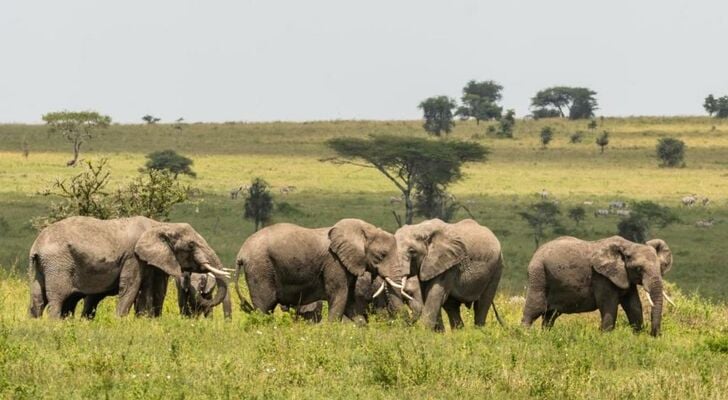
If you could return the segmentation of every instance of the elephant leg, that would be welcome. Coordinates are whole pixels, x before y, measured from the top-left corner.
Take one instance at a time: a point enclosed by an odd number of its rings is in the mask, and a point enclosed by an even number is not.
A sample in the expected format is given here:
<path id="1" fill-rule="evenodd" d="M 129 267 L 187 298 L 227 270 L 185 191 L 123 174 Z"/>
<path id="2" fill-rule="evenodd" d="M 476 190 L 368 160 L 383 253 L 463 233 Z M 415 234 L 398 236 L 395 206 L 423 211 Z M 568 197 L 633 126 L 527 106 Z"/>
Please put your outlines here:
<path id="1" fill-rule="evenodd" d="M 169 279 L 169 275 L 160 270 L 155 270 L 153 274 L 152 293 L 152 302 L 151 317 L 158 317 L 162 315 L 163 306 L 167 291 Z"/>
<path id="2" fill-rule="evenodd" d="M 554 324 L 556 319 L 561 315 L 557 310 L 553 309 L 547 309 L 543 316 L 542 323 L 542 328 L 547 329 L 548 329 L 552 328 Z"/>
<path id="3" fill-rule="evenodd" d="M 223 310 L 224 318 L 227 319 L 231 319 L 232 315 L 232 307 L 230 297 L 230 290 L 228 290 L 223 300 Z"/>
<path id="4" fill-rule="evenodd" d="M 278 303 L 277 293 L 277 289 L 274 282 L 273 272 L 275 269 L 270 261 L 266 259 L 265 264 L 260 264 L 256 263 L 253 270 L 249 271 L 246 265 L 245 274 L 245 278 L 248 285 L 249 292 L 253 308 L 261 311 L 266 314 L 272 313 Z M 263 272 L 271 271 L 270 275 Z"/>
<path id="5" fill-rule="evenodd" d="M 464 324 L 460 314 L 460 309 L 461 303 L 449 297 L 445 302 L 443 306 L 448 316 L 449 321 L 451 329 L 458 329 L 463 328 Z"/>
<path id="6" fill-rule="evenodd" d="M 547 308 L 546 285 L 546 280 L 545 271 L 543 265 L 539 263 L 530 265 L 528 271 L 528 286 L 522 320 L 522 324 L 527 327 L 531 326 L 535 320 L 544 314 Z"/>
<path id="7" fill-rule="evenodd" d="M 444 333 L 445 332 L 445 328 L 441 312 L 438 312 L 437 319 L 435 326 L 433 330 L 436 332 L 440 333 Z"/>
<path id="8" fill-rule="evenodd" d="M 68 305 L 64 306 L 68 298 L 72 296 L 73 292 L 72 285 L 69 280 L 63 279 L 62 280 L 50 281 L 46 282 L 46 297 L 48 304 L 47 308 L 49 317 L 55 319 L 63 318 L 68 311 Z"/>
<path id="9" fill-rule="evenodd" d="M 642 305 L 638 293 L 637 286 L 632 285 L 630 288 L 628 293 L 620 299 L 620 303 L 627 316 L 630 324 L 635 331 L 641 331 L 643 327 L 643 314 Z"/>
<path id="10" fill-rule="evenodd" d="M 618 310 L 619 300 L 617 295 L 611 290 L 603 289 L 605 290 L 599 290 L 599 284 L 595 289 L 595 293 L 597 304 L 601 317 L 601 331 L 609 331 L 614 328 L 616 319 L 616 314 Z"/>
<path id="11" fill-rule="evenodd" d="M 430 329 L 435 329 L 438 325 L 438 317 L 441 318 L 441 309 L 445 302 L 449 293 L 449 291 L 444 284 L 445 283 L 442 277 L 433 279 L 427 292 L 422 317 L 423 324 Z"/>
<path id="12" fill-rule="evenodd" d="M 128 314 L 138 295 L 142 282 L 142 278 L 139 266 L 135 261 L 127 261 L 122 267 L 119 282 L 119 290 L 116 313 L 119 317 L 124 317 Z M 149 266 L 146 268 L 154 268 Z M 140 313 L 138 309 L 136 313 Z"/>
<path id="13" fill-rule="evenodd" d="M 349 291 L 347 286 L 343 285 L 335 290 L 331 290 L 328 295 L 328 303 L 329 307 L 328 316 L 328 321 L 331 322 L 341 321 L 342 318 L 347 308 L 347 302 L 349 295 Z M 352 315 L 351 319 L 356 322 L 357 315 Z"/>
<path id="14" fill-rule="evenodd" d="M 104 294 L 97 294 L 95 295 L 89 295 L 84 298 L 84 306 L 82 312 L 82 317 L 91 320 L 95 318 L 97 307 L 101 300 L 102 300 L 107 296 Z"/>
<path id="15" fill-rule="evenodd" d="M 474 322 L 475 326 L 484 326 L 486 321 L 489 310 L 494 300 L 500 279 L 501 270 L 498 270 L 496 275 L 491 279 L 486 289 L 481 295 L 479 299 L 474 302 Z"/>
<path id="16" fill-rule="evenodd" d="M 77 293 L 73 293 L 69 296 L 63 301 L 61 314 L 62 318 L 73 317 L 78 304 L 85 296 L 81 293 L 75 292 Z"/>

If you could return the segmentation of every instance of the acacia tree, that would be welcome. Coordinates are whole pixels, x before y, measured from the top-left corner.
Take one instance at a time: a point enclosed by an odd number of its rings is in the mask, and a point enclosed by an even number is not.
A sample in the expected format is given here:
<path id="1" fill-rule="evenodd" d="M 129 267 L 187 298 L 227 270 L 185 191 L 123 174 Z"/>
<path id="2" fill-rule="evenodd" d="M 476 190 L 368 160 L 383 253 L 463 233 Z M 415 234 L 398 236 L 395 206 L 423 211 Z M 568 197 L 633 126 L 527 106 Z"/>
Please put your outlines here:
<path id="1" fill-rule="evenodd" d="M 485 161 L 489 152 L 487 148 L 478 143 L 455 141 L 435 141 L 422 138 L 401 137 L 392 135 L 374 135 L 367 139 L 357 138 L 334 138 L 327 141 L 327 145 L 337 153 L 338 157 L 320 160 L 343 164 L 348 164 L 377 169 L 401 191 L 405 206 L 405 224 L 412 224 L 414 211 L 413 195 L 418 188 L 437 194 L 446 189 L 449 184 L 462 178 L 461 168 L 464 163 Z M 430 190 L 425 186 L 430 185 Z"/>
<path id="2" fill-rule="evenodd" d="M 429 133 L 439 137 L 444 133 L 446 134 L 450 133 L 454 125 L 453 116 L 453 110 L 456 106 L 455 101 L 447 96 L 438 96 L 425 99 L 417 107 L 423 110 L 424 123 L 423 128 Z"/>
<path id="3" fill-rule="evenodd" d="M 160 121 L 161 121 L 161 119 L 152 115 L 148 114 L 144 115 L 142 118 L 143 122 L 144 121 L 149 125 L 153 125 Z"/>
<path id="4" fill-rule="evenodd" d="M 474 118 L 477 124 L 482 120 L 500 119 L 502 112 L 502 108 L 498 103 L 502 97 L 501 91 L 504 88 L 493 80 L 478 82 L 471 79 L 463 89 L 463 95 L 461 99 L 463 105 L 459 107 L 456 113 L 463 119 Z"/>
<path id="5" fill-rule="evenodd" d="M 554 231 L 558 231 L 562 229 L 561 225 L 558 219 L 560 211 L 557 205 L 552 202 L 543 201 L 530 206 L 528 211 L 518 212 L 519 216 L 525 220 L 532 229 L 536 248 L 538 248 L 540 241 L 545 237 L 546 232 L 549 228 Z"/>
<path id="6" fill-rule="evenodd" d="M 569 119 L 582 119 L 594 117 L 594 111 L 599 107 L 595 97 L 596 92 L 587 88 L 579 87 L 572 87 L 558 86 L 545 89 L 538 92 L 531 100 L 531 107 L 534 109 L 533 114 L 535 118 L 556 117 L 565 117 L 568 115 Z"/>
<path id="7" fill-rule="evenodd" d="M 180 173 L 192 177 L 196 177 L 196 173 L 191 168 L 193 160 L 177 153 L 173 150 L 163 150 L 150 153 L 146 155 L 147 160 L 145 167 L 150 170 L 166 170 L 173 174 L 174 178 L 176 179 Z"/>
<path id="8" fill-rule="evenodd" d="M 92 138 L 92 134 L 96 129 L 109 127 L 112 118 L 106 115 L 102 115 L 94 111 L 84 111 L 78 112 L 62 111 L 48 113 L 42 116 L 42 118 L 50 128 L 50 133 L 59 133 L 73 144 L 73 159 L 67 162 L 67 166 L 75 166 L 78 161 L 82 144 L 87 140 Z"/>
<path id="9" fill-rule="evenodd" d="M 270 221 L 273 208 L 273 202 L 268 183 L 261 178 L 258 177 L 253 179 L 247 192 L 244 205 L 244 219 L 253 219 L 255 227 L 256 232 L 265 224 Z"/>

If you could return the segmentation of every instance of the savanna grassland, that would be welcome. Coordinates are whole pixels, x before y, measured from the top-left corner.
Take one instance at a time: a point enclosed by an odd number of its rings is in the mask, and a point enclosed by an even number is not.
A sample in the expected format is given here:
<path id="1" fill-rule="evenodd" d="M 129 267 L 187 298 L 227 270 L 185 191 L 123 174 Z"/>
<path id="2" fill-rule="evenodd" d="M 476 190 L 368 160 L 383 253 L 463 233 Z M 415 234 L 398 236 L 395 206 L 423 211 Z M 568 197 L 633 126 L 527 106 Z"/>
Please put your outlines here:
<path id="1" fill-rule="evenodd" d="M 592 131 L 585 123 L 554 120 L 518 121 L 514 140 L 495 138 L 485 133 L 487 124 L 458 123 L 452 137 L 475 140 L 491 148 L 488 162 L 466 166 L 464 179 L 451 188 L 458 200 L 468 205 L 476 219 L 493 230 L 501 240 L 507 265 L 496 301 L 509 326 L 502 328 L 490 320 L 485 328 L 435 334 L 399 321 L 375 320 L 365 328 L 347 324 L 305 325 L 280 312 L 273 316 L 234 314 L 233 321 L 181 319 L 171 289 L 164 316 L 157 320 L 113 317 L 113 298 L 104 302 L 96 320 L 40 321 L 27 319 L 28 290 L 24 273 L 29 248 L 36 234 L 28 220 L 46 212 L 53 198 L 37 195 L 52 179 L 72 176 L 79 170 L 65 167 L 72 146 L 62 138 L 50 135 L 44 126 L 0 125 L 0 298 L 0 398 L 127 398 L 324 398 L 469 398 L 486 396 L 508 398 L 727 398 L 728 388 L 728 258 L 723 250 L 728 236 L 728 122 L 699 117 L 605 119 Z M 391 231 L 397 227 L 391 211 L 403 212 L 401 204 L 390 205 L 389 198 L 398 195 L 393 185 L 372 169 L 318 161 L 333 156 L 323 143 L 331 137 L 376 134 L 425 135 L 418 121 L 333 121 L 329 122 L 190 124 L 179 130 L 169 125 L 112 125 L 83 146 L 82 159 L 109 158 L 113 186 L 135 175 L 148 152 L 170 148 L 194 159 L 197 178 L 181 178 L 201 191 L 194 202 L 176 207 L 171 220 L 190 222 L 213 246 L 227 265 L 232 266 L 235 253 L 253 228 L 251 223 L 242 219 L 242 200 L 230 200 L 229 191 L 259 175 L 273 185 L 274 201 L 289 204 L 273 218 L 306 226 L 327 226 L 344 217 L 362 218 Z M 530 230 L 517 213 L 537 201 L 543 188 L 560 204 L 563 224 L 570 233 L 590 240 L 615 234 L 618 217 L 595 217 L 593 212 L 614 200 L 651 200 L 672 208 L 682 221 L 650 233 L 667 241 L 675 255 L 674 267 L 667 277 L 677 307 L 667 306 L 660 339 L 631 333 L 622 314 L 613 333 L 600 334 L 596 315 L 565 316 L 549 331 L 519 329 L 526 265 L 535 247 Z M 658 138 L 668 136 L 683 140 L 688 147 L 685 168 L 660 168 L 654 152 Z M 682 208 L 679 198 L 694 193 L 711 198 L 708 207 Z M 577 225 L 566 217 L 567 209 L 589 200 L 586 219 Z M 545 124 L 555 128 L 555 140 L 542 150 L 537 134 Z M 610 132 L 610 142 L 603 155 L 593 141 L 604 129 Z M 570 133 L 584 131 L 583 143 L 569 144 Z M 712 228 L 696 228 L 696 220 L 715 219 Z M 295 192 L 283 196 L 277 188 L 294 185 Z M 22 157 L 23 141 L 29 145 L 29 158 Z"/>

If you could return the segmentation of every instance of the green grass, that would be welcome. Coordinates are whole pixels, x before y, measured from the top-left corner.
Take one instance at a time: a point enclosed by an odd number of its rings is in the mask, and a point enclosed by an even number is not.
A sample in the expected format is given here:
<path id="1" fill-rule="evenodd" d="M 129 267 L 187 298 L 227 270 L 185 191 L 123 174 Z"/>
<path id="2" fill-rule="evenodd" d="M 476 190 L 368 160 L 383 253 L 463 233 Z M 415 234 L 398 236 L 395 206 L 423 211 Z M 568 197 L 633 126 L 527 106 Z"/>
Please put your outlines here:
<path id="1" fill-rule="evenodd" d="M 705 118 L 606 118 L 595 132 L 586 129 L 586 121 L 518 121 L 514 140 L 496 139 L 484 134 L 487 124 L 459 123 L 452 136 L 481 142 L 493 150 L 488 162 L 466 167 L 466 178 L 451 188 L 460 201 L 467 201 L 477 220 L 492 229 L 502 242 L 507 263 L 497 301 L 510 326 L 505 330 L 495 325 L 438 335 L 396 322 L 377 321 L 364 328 L 341 324 L 312 326 L 292 321 L 289 315 L 248 316 L 235 312 L 233 321 L 179 319 L 171 290 L 164 317 L 158 320 L 113 317 L 113 298 L 105 302 L 96 321 L 33 321 L 26 318 L 28 291 L 23 277 L 29 248 L 36 234 L 27 221 L 46 212 L 51 198 L 36 195 L 50 180 L 78 173 L 64 164 L 70 157 L 70 143 L 49 134 L 44 126 L 0 125 L 0 264 L 17 273 L 0 272 L 0 398 L 73 397 L 145 398 L 220 397 L 301 398 L 342 397 L 381 398 L 405 397 L 614 398 L 719 398 L 728 392 L 728 325 L 726 256 L 721 250 L 728 236 L 728 122 Z M 242 202 L 228 199 L 228 190 L 260 175 L 274 186 L 275 201 L 293 205 L 293 211 L 275 216 L 275 222 L 289 221 L 306 226 L 327 226 L 344 217 L 359 217 L 391 231 L 396 228 L 388 198 L 397 194 L 392 185 L 371 169 L 318 162 L 332 155 L 323 142 L 334 136 L 364 136 L 375 133 L 424 135 L 418 121 L 334 121 L 328 122 L 191 124 L 179 132 L 170 126 L 114 125 L 83 146 L 82 158 L 109 157 L 113 175 L 112 187 L 136 173 L 148 152 L 171 148 L 194 159 L 198 179 L 183 178 L 203 191 L 196 204 L 179 205 L 171 215 L 174 221 L 188 221 L 207 238 L 229 266 L 243 241 L 252 233 L 252 224 L 242 219 Z M 631 334 L 622 315 L 615 333 L 600 334 L 595 314 L 563 317 L 552 331 L 516 329 L 521 305 L 510 297 L 524 295 L 525 268 L 534 249 L 532 236 L 517 213 L 540 198 L 535 194 L 545 188 L 560 202 L 564 224 L 573 235 L 591 239 L 613 235 L 618 218 L 594 218 L 593 211 L 613 200 L 652 200 L 672 208 L 682 221 L 652 234 L 667 241 L 675 254 L 675 266 L 667 277 L 678 299 L 678 307 L 667 309 L 662 339 Z M 678 137 L 687 144 L 686 168 L 660 169 L 654 153 L 657 139 L 664 136 Z M 711 206 L 684 209 L 679 198 L 694 192 L 712 198 Z M 566 217 L 566 209 L 588 200 L 587 217 L 578 227 Z M 555 139 L 542 151 L 538 135 L 544 125 L 555 127 Z M 610 144 L 602 156 L 593 140 L 603 130 L 610 131 Z M 569 144 L 568 136 L 578 129 L 586 133 L 582 144 Z M 710 229 L 697 228 L 694 221 L 713 217 L 718 222 Z M 283 197 L 276 188 L 294 184 L 298 191 Z M 24 139 L 30 145 L 28 160 L 20 155 Z"/>

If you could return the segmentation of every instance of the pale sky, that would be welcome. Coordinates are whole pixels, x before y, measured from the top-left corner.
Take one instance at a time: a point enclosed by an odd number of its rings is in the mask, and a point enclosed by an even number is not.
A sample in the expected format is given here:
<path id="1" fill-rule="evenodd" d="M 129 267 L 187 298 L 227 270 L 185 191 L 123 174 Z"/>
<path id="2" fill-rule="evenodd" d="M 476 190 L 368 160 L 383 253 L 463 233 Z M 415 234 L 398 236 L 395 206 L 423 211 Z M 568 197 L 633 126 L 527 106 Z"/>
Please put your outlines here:
<path id="1" fill-rule="evenodd" d="M 706 94 L 728 95 L 728 1 L 689 0 L 620 0 L 446 1 L 414 0 L 320 1 L 316 0 L 262 1 L 125 0 L 112 2 L 95 0 L 0 0 L 0 122 L 39 122 L 43 113 L 58 110 L 94 109 L 120 122 L 137 122 L 148 112 L 168 122 L 182 116 L 188 121 L 248 121 L 350 119 L 420 119 L 417 103 L 428 96 L 447 95 L 458 99 L 467 80 L 495 80 L 504 86 L 503 107 L 516 109 L 518 117 L 528 113 L 530 98 L 540 89 L 555 85 L 587 86 L 598 92 L 599 115 L 703 115 L 702 102 Z"/>

